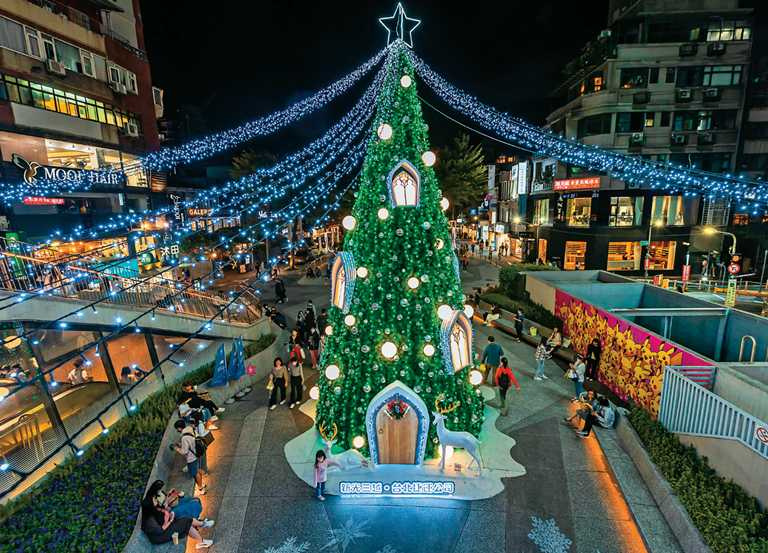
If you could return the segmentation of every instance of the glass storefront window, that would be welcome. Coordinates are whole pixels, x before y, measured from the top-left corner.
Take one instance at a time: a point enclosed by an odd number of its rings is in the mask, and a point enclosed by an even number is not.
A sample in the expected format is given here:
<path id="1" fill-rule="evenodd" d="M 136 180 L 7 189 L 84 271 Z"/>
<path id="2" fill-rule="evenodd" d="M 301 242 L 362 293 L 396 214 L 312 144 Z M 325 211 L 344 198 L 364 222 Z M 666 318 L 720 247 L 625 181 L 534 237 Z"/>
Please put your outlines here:
<path id="1" fill-rule="evenodd" d="M 685 224 L 684 219 L 683 200 L 683 196 L 654 196 L 651 211 L 651 221 L 660 223 L 666 226 L 680 226 Z"/>
<path id="2" fill-rule="evenodd" d="M 569 198 L 567 201 L 567 222 L 568 226 L 581 227 L 589 227 L 590 223 L 592 198 L 590 197 L 585 198 L 581 197 Z"/>
<path id="3" fill-rule="evenodd" d="M 184 344 L 185 338 L 167 336 L 153 335 L 153 338 L 158 357 L 161 361 L 172 352 L 176 352 L 171 359 L 174 360 L 170 363 L 166 362 L 163 366 L 165 371 L 172 365 L 178 366 L 182 364 L 187 365 L 195 356 L 209 352 L 213 357 L 213 351 L 218 347 L 218 343 L 213 341 L 201 339 L 192 339 Z"/>
<path id="4" fill-rule="evenodd" d="M 537 257 L 542 263 L 546 263 L 547 259 L 547 245 L 548 243 L 546 239 L 538 239 L 538 253 Z"/>
<path id="5" fill-rule="evenodd" d="M 609 226 L 616 227 L 628 227 L 641 225 L 644 197 L 634 197 L 618 196 L 610 198 L 610 203 Z"/>
<path id="6" fill-rule="evenodd" d="M 655 241 L 650 243 L 649 250 L 649 270 L 673 270 L 675 267 L 676 241 Z"/>
<path id="7" fill-rule="evenodd" d="M 642 247 L 639 242 L 609 242 L 608 246 L 607 271 L 625 271 L 640 270 L 641 266 Z"/>
<path id="8" fill-rule="evenodd" d="M 136 376 L 136 369 L 144 371 L 148 371 L 152 369 L 153 365 L 148 349 L 144 333 L 131 333 L 122 335 L 108 342 L 108 351 L 117 377 L 121 383 L 130 383 Z"/>
<path id="9" fill-rule="evenodd" d="M 550 211 L 550 201 L 547 197 L 547 199 L 536 200 L 534 204 L 533 224 L 542 225 L 546 225 L 550 223 L 549 217 Z"/>
<path id="10" fill-rule="evenodd" d="M 585 270 L 585 258 L 587 245 L 586 241 L 567 241 L 565 247 L 564 263 L 563 268 L 566 270 Z"/>

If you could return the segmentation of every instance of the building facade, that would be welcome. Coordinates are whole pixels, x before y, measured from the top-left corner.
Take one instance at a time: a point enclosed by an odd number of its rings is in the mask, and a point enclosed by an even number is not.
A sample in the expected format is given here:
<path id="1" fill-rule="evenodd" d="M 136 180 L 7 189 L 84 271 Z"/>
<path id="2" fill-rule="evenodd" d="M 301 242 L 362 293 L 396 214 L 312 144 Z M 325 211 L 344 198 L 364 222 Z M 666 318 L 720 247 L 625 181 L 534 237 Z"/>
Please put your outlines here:
<path id="1" fill-rule="evenodd" d="M 564 98 L 564 105 L 549 115 L 546 123 L 553 131 L 581 142 L 659 162 L 695 168 L 716 173 L 732 173 L 742 168 L 744 122 L 750 112 L 746 102 L 752 52 L 752 10 L 739 8 L 737 0 L 711 0 L 687 3 L 684 10 L 673 0 L 615 1 L 610 3 L 609 25 L 565 70 L 567 76 L 556 93 Z M 729 260 L 722 253 L 722 235 L 705 235 L 700 230 L 705 227 L 725 228 L 732 223 L 733 207 L 723 199 L 710 200 L 683 193 L 662 192 L 545 158 L 534 158 L 527 218 L 538 234 L 536 255 L 544 262 L 554 262 L 565 270 L 602 269 L 630 274 L 655 273 L 680 274 L 688 263 L 696 274 Z"/>
<path id="2" fill-rule="evenodd" d="M 137 157 L 160 146 L 156 119 L 162 115 L 162 91 L 152 85 L 138 0 L 6 0 L 0 4 L 0 180 L 11 183 L 25 180 L 30 186 L 30 195 L 0 214 L 0 229 L 28 240 L 45 237 L 55 228 L 66 230 L 79 224 L 90 226 L 121 212 L 131 210 L 140 211 L 150 207 L 150 176 L 138 167 Z M 87 192 L 43 198 L 34 194 L 35 171 L 29 172 L 29 167 L 37 167 L 37 175 L 50 180 L 81 180 L 94 183 Z M 117 171 L 112 179 L 96 179 L 94 171 Z"/>

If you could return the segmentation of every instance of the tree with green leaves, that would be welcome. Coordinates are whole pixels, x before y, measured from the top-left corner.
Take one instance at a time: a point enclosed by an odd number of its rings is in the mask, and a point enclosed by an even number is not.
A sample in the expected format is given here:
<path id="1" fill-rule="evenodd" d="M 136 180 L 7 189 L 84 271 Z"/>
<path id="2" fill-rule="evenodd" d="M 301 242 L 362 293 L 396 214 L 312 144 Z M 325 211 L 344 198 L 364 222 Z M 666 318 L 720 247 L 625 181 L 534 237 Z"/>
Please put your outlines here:
<path id="1" fill-rule="evenodd" d="M 444 194 L 448 198 L 457 214 L 468 208 L 478 206 L 482 201 L 486 189 L 487 179 L 487 168 L 480 144 L 472 145 L 468 134 L 464 133 L 456 137 L 451 144 L 440 150 L 440 161 L 436 166 L 436 172 Z"/>
<path id="2" fill-rule="evenodd" d="M 446 418 L 447 428 L 479 434 L 483 419 L 483 400 L 479 391 L 468 381 L 472 365 L 472 333 L 446 216 L 442 193 L 433 167 L 434 155 L 429 149 L 428 135 L 416 89 L 414 70 L 404 46 L 394 46 L 387 64 L 387 75 L 377 101 L 376 117 L 359 181 L 359 189 L 352 212 L 343 222 L 348 231 L 332 272 L 332 299 L 325 342 L 321 363 L 316 424 L 322 429 L 336 428 L 337 443 L 346 450 L 354 445 L 364 452 L 369 452 L 366 412 L 374 396 L 396 380 L 417 394 L 432 412 L 438 403 L 451 413 Z M 432 424 L 426 434 L 426 453 L 432 453 L 438 441 Z M 396 417 L 403 412 L 394 404 L 388 416 Z M 432 415 L 420 413 L 420 422 Z"/>

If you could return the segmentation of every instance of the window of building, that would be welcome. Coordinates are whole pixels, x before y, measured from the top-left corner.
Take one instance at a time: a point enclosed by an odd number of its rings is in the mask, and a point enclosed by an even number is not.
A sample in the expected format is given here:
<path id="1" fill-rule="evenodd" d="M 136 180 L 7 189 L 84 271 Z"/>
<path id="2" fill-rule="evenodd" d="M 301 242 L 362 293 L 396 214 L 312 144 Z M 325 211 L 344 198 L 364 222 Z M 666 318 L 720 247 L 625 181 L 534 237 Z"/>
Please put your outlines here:
<path id="1" fill-rule="evenodd" d="M 743 226 L 748 225 L 750 221 L 750 217 L 748 213 L 736 213 L 733 215 L 732 224 L 735 226 Z"/>
<path id="2" fill-rule="evenodd" d="M 675 83 L 676 81 L 676 68 L 674 67 L 667 67 L 666 69 L 665 82 L 669 84 L 671 83 Z"/>
<path id="3" fill-rule="evenodd" d="M 650 67 L 649 78 L 649 84 L 654 84 L 658 83 L 659 79 L 659 68 L 657 67 L 652 67 L 651 69 Z"/>
<path id="4" fill-rule="evenodd" d="M 736 128 L 736 110 L 702 110 L 700 111 L 685 111 L 675 112 L 673 130 L 679 131 L 729 130 Z"/>
<path id="5" fill-rule="evenodd" d="M 597 74 L 593 74 L 590 78 L 591 83 L 592 87 L 592 92 L 597 92 L 603 90 L 604 86 L 604 79 L 602 73 Z"/>
<path id="6" fill-rule="evenodd" d="M 727 152 L 708 152 L 704 153 L 687 153 L 671 154 L 670 159 L 671 163 L 712 172 L 727 172 L 731 170 L 731 158 L 732 154 Z"/>
<path id="7" fill-rule="evenodd" d="M 685 224 L 684 221 L 683 196 L 654 196 L 651 211 L 651 220 L 654 224 L 659 223 L 664 226 L 680 226 Z"/>
<path id="8" fill-rule="evenodd" d="M 670 126 L 671 118 L 671 112 L 665 111 L 664 112 L 660 112 L 660 122 L 659 126 L 664 127 L 668 127 Z"/>
<path id="9" fill-rule="evenodd" d="M 722 41 L 749 40 L 751 37 L 751 26 L 747 21 L 741 20 L 727 20 L 719 19 L 714 21 L 710 22 L 707 33 L 707 41 Z"/>
<path id="10" fill-rule="evenodd" d="M 703 81 L 703 66 L 682 66 L 677 68 L 676 73 L 676 85 L 679 87 L 688 87 L 701 86 Z"/>
<path id="11" fill-rule="evenodd" d="M 74 117 L 96 121 L 121 128 L 124 128 L 130 121 L 140 129 L 139 118 L 134 114 L 128 113 L 106 103 L 59 89 L 7 75 L 0 74 L 0 89 L 4 89 L 0 94 L 13 102 L 61 113 Z"/>
<path id="12" fill-rule="evenodd" d="M 585 258 L 587 245 L 586 241 L 566 241 L 565 248 L 564 264 L 563 267 L 566 270 L 585 270 Z"/>
<path id="13" fill-rule="evenodd" d="M 607 114 L 603 114 L 595 115 L 583 118 L 578 121 L 578 137 L 580 138 L 588 136 L 604 134 L 611 134 L 612 118 L 612 114 Z"/>
<path id="14" fill-rule="evenodd" d="M 645 127 L 652 127 L 654 124 L 654 112 L 625 112 L 617 114 L 616 125 L 616 133 L 642 132 Z"/>
<path id="15" fill-rule="evenodd" d="M 705 66 L 703 69 L 703 78 L 702 82 L 703 86 L 727 86 L 740 84 L 742 69 L 742 65 L 720 65 L 716 66 Z"/>
<path id="16" fill-rule="evenodd" d="M 81 72 L 86 75 L 92 77 L 96 77 L 94 56 L 89 52 L 82 50 L 80 52 L 80 62 Z"/>
<path id="17" fill-rule="evenodd" d="M 649 270 L 673 270 L 675 267 L 676 241 L 652 241 L 649 246 Z"/>
<path id="18" fill-rule="evenodd" d="M 568 199 L 566 208 L 567 216 L 567 222 L 568 226 L 581 227 L 589 227 L 590 223 L 592 197 L 577 197 Z"/>
<path id="19" fill-rule="evenodd" d="M 0 17 L 0 47 L 7 48 L 22 53 L 26 53 L 26 46 L 23 25 L 4 17 Z"/>
<path id="20" fill-rule="evenodd" d="M 40 36 L 38 31 L 29 27 L 25 27 L 26 47 L 26 53 L 32 57 L 38 59 L 42 59 L 42 53 Z"/>
<path id="21" fill-rule="evenodd" d="M 642 249 L 640 242 L 608 242 L 607 271 L 636 271 L 641 269 Z"/>
<path id="22" fill-rule="evenodd" d="M 749 139 L 764 139 L 768 138 L 768 122 L 759 122 L 749 121 L 745 124 L 744 131 L 744 138 Z"/>
<path id="23" fill-rule="evenodd" d="M 542 263 L 546 263 L 547 259 L 547 247 L 548 243 L 547 239 L 541 239 L 541 237 L 538 241 L 538 246 L 537 257 Z"/>
<path id="24" fill-rule="evenodd" d="M 616 227 L 628 227 L 641 225 L 644 200 L 642 196 L 635 197 L 623 196 L 610 197 L 609 226 Z"/>
<path id="25" fill-rule="evenodd" d="M 699 30 L 696 23 L 685 17 L 685 19 L 673 19 L 665 21 L 652 21 L 647 24 L 648 28 L 648 36 L 647 43 L 653 43 L 686 42 L 698 40 Z"/>
<path id="26" fill-rule="evenodd" d="M 390 202 L 393 207 L 404 206 L 417 206 L 419 202 L 420 184 L 420 179 L 419 174 L 415 167 L 409 162 L 404 160 L 397 164 L 395 168 L 389 173 L 390 184 L 389 188 L 390 194 Z"/>
<path id="27" fill-rule="evenodd" d="M 546 225 L 550 224 L 550 202 L 549 198 L 545 198 L 547 199 L 536 200 L 534 204 L 533 224 L 540 225 Z"/>
<path id="28" fill-rule="evenodd" d="M 54 38 L 56 58 L 68 71 L 75 72 L 80 72 L 80 66 L 81 62 L 80 49 L 74 46 Z"/>
<path id="29" fill-rule="evenodd" d="M 744 154 L 741 158 L 741 166 L 744 171 L 764 172 L 768 171 L 768 154 L 762 153 L 764 154 Z"/>
<path id="30" fill-rule="evenodd" d="M 640 88 L 644 88 L 648 85 L 649 68 L 646 67 L 642 68 L 620 68 L 620 77 L 619 81 L 620 87 L 625 89 Z"/>

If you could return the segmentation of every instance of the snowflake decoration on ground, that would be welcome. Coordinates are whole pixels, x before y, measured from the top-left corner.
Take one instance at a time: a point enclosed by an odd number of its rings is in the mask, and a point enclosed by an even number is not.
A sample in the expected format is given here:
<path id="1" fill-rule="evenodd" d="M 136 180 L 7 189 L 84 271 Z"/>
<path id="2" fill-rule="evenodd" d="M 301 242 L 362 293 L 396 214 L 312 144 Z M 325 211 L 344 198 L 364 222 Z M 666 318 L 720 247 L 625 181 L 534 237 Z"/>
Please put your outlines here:
<path id="1" fill-rule="evenodd" d="M 561 532 L 554 519 L 543 520 L 535 516 L 531 516 L 532 524 L 532 528 L 528 536 L 539 548 L 542 553 L 568 553 L 573 542 Z"/>
<path id="2" fill-rule="evenodd" d="M 341 549 L 342 553 L 346 552 L 347 547 L 358 539 L 370 537 L 364 530 L 368 523 L 367 521 L 362 521 L 358 522 L 353 518 L 346 521 L 343 526 L 338 528 L 329 530 L 329 542 L 321 548 L 321 550 L 338 545 Z"/>
<path id="3" fill-rule="evenodd" d="M 276 547 L 272 547 L 265 549 L 263 553 L 306 553 L 309 549 L 310 545 L 309 542 L 305 542 L 299 543 L 295 536 L 286 539 L 282 544 Z"/>

